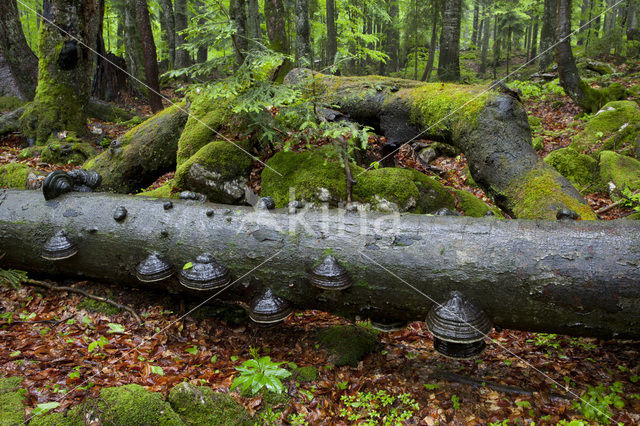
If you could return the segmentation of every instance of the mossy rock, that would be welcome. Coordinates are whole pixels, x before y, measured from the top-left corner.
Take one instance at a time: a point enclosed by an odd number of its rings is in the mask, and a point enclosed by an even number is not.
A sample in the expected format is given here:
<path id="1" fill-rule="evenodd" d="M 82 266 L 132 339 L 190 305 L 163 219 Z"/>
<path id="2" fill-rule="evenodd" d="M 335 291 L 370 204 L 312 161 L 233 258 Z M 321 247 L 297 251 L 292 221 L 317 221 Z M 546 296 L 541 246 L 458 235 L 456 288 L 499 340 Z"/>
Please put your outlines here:
<path id="1" fill-rule="evenodd" d="M 12 96 L 2 96 L 0 99 L 0 111 L 12 111 L 19 108 L 23 106 L 27 103 L 19 98 Z"/>
<path id="2" fill-rule="evenodd" d="M 180 415 L 185 424 L 190 425 L 252 425 L 249 415 L 244 408 L 237 403 L 229 394 L 213 392 L 213 389 L 203 386 L 195 386 L 186 382 L 182 382 L 171 389 L 168 396 L 168 401 L 175 412 Z"/>
<path id="3" fill-rule="evenodd" d="M 285 207 L 289 201 L 290 188 L 295 188 L 295 199 L 316 202 L 328 202 L 332 205 L 336 205 L 340 202 L 346 200 L 346 177 L 344 168 L 337 161 L 327 160 L 321 151 L 308 151 L 304 152 L 279 152 L 266 163 L 272 168 L 265 168 L 262 174 L 262 196 L 271 196 L 279 207 Z M 401 211 L 409 211 L 415 213 L 430 213 L 442 207 L 454 208 L 453 197 L 439 182 L 412 169 L 386 168 L 365 170 L 357 165 L 350 164 L 351 171 L 357 182 L 352 188 L 353 201 L 372 204 L 374 208 L 382 209 L 392 203 Z M 277 175 L 275 171 L 279 172 L 282 176 Z"/>
<path id="4" fill-rule="evenodd" d="M 490 206 L 476 197 L 476 196 L 467 191 L 450 188 L 453 191 L 458 202 L 458 206 L 463 210 L 465 216 L 476 217 L 484 217 L 488 211 L 492 211 L 497 218 L 504 218 L 501 212 L 498 208 Z"/>
<path id="5" fill-rule="evenodd" d="M 511 207 L 513 214 L 520 219 L 539 219 L 556 220 L 557 209 L 568 208 L 574 211 L 584 220 L 596 220 L 596 216 L 589 206 L 568 194 L 562 183 L 557 180 L 559 176 L 553 169 L 548 166 L 543 167 L 539 165 L 531 170 L 521 181 L 516 183 L 508 190 L 512 195 L 511 199 L 516 200 Z M 550 204 L 549 200 L 556 200 Z"/>
<path id="6" fill-rule="evenodd" d="M 620 155 L 611 151 L 603 151 L 600 153 L 599 174 L 601 180 L 605 185 L 612 181 L 620 191 L 626 187 L 633 191 L 640 189 L 640 161 L 634 159 L 626 156 Z"/>
<path id="7" fill-rule="evenodd" d="M 541 135 L 534 137 L 532 140 L 532 147 L 536 150 L 542 150 L 544 147 L 544 140 L 543 136 L 539 136 Z"/>
<path id="8" fill-rule="evenodd" d="M 51 164 L 60 164 L 64 165 L 69 164 L 79 165 L 84 163 L 91 158 L 95 156 L 97 152 L 93 146 L 88 143 L 78 142 L 74 137 L 70 137 L 60 140 L 54 138 L 40 151 L 41 161 Z"/>
<path id="9" fill-rule="evenodd" d="M 356 367 L 359 361 L 367 355 L 375 351 L 379 345 L 379 339 L 377 334 L 373 330 L 358 326 L 344 325 L 339 325 L 325 329 L 318 332 L 318 340 L 323 347 L 330 353 L 333 364 L 337 366 L 350 365 L 348 366 Z"/>
<path id="10" fill-rule="evenodd" d="M 22 160 L 30 158 L 39 157 L 41 154 L 43 147 L 34 146 L 32 147 L 28 147 L 21 150 L 17 157 L 18 160 Z"/>
<path id="11" fill-rule="evenodd" d="M 24 424 L 25 420 L 25 410 L 24 401 L 26 397 L 26 390 L 21 388 L 22 377 L 4 377 L 0 379 L 0 426 L 16 426 Z"/>
<path id="12" fill-rule="evenodd" d="M 583 188 L 593 183 L 597 161 L 588 155 L 582 154 L 571 148 L 562 148 L 551 152 L 545 157 L 544 161 L 553 167 L 562 175 L 578 188 Z"/>
<path id="13" fill-rule="evenodd" d="M 25 164 L 19 163 L 8 163 L 8 164 L 0 166 L 0 188 L 6 188 L 25 189 L 27 186 L 28 179 L 32 169 Z"/>
<path id="14" fill-rule="evenodd" d="M 209 201 L 230 204 L 244 203 L 249 175 L 254 159 L 247 153 L 251 147 L 248 141 L 233 143 L 222 140 L 217 140 L 207 144 L 200 149 L 186 161 L 181 164 L 176 171 L 175 182 L 178 187 L 191 190 L 206 195 Z"/>
<path id="15" fill-rule="evenodd" d="M 175 186 L 175 183 L 173 179 L 169 180 L 159 187 L 152 190 L 141 192 L 135 195 L 156 198 L 178 198 L 179 194 L 177 193 L 172 193 Z"/>
<path id="16" fill-rule="evenodd" d="M 86 297 L 83 297 L 82 301 L 77 305 L 77 309 L 84 309 L 90 312 L 95 312 L 102 313 L 108 315 L 113 315 L 117 314 L 122 311 L 113 305 Z M 106 294 L 107 297 L 111 297 L 111 294 Z"/>
<path id="17" fill-rule="evenodd" d="M 124 386 L 105 388 L 101 390 L 97 411 L 100 415 L 102 424 L 118 426 L 123 425 L 149 425 L 176 426 L 185 424 L 177 413 L 172 409 L 170 404 L 164 401 L 160 393 L 154 393 L 137 384 L 129 384 Z"/>
<path id="18" fill-rule="evenodd" d="M 602 150 L 614 150 L 619 153 L 639 158 L 640 146 L 638 140 L 640 136 L 640 109 L 637 103 L 630 101 L 614 101 L 606 104 L 586 125 L 584 130 L 572 138 L 570 147 L 581 153 L 591 154 L 597 157 Z"/>
<path id="19" fill-rule="evenodd" d="M 57 412 L 55 413 L 50 413 L 30 419 L 29 426 L 85 426 L 84 415 L 84 405 L 80 405 L 69 410 L 66 414 Z"/>
<path id="20" fill-rule="evenodd" d="M 535 133 L 541 131 L 542 129 L 541 119 L 537 117 L 530 115 L 528 115 L 528 122 L 532 133 Z"/>

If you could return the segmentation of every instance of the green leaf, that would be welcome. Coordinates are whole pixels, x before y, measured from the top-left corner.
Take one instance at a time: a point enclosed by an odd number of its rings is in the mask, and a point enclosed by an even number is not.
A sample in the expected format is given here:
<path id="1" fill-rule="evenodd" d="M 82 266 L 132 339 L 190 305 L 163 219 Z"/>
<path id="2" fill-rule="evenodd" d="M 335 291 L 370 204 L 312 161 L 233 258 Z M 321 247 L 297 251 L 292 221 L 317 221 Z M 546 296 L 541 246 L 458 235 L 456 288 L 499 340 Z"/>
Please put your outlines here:
<path id="1" fill-rule="evenodd" d="M 164 372 L 161 366 L 151 366 L 150 369 L 152 374 L 155 374 L 160 376 L 164 376 Z"/>
<path id="2" fill-rule="evenodd" d="M 10 357 L 16 357 L 20 355 L 21 353 L 22 352 L 18 350 L 13 352 L 10 355 Z"/>
<path id="3" fill-rule="evenodd" d="M 60 406 L 60 402 L 48 402 L 46 403 L 42 403 L 37 405 L 32 412 L 32 416 L 39 416 L 44 414 Z"/>
<path id="4" fill-rule="evenodd" d="M 123 333 L 125 332 L 125 328 L 123 325 L 116 323 L 108 323 L 109 330 L 108 333 Z"/>
<path id="5" fill-rule="evenodd" d="M 184 350 L 187 352 L 193 355 L 196 355 L 198 353 L 198 349 L 196 345 L 192 345 L 192 346 Z"/>
<path id="6" fill-rule="evenodd" d="M 183 267 L 183 270 L 185 270 L 189 269 L 193 267 L 193 263 L 191 262 L 186 263 Z"/>

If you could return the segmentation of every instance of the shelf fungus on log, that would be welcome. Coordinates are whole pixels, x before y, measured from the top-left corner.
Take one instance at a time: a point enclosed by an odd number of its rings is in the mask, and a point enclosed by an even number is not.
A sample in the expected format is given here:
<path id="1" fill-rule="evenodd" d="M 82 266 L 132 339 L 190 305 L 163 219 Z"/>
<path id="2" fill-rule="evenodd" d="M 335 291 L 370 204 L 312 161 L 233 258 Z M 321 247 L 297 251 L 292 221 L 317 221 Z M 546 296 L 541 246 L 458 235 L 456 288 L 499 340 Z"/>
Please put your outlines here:
<path id="1" fill-rule="evenodd" d="M 42 250 L 42 258 L 49 260 L 56 261 L 67 259 L 75 255 L 78 251 L 77 245 L 67 238 L 67 234 L 65 230 L 60 230 L 46 242 Z"/>
<path id="2" fill-rule="evenodd" d="M 154 252 L 136 266 L 135 270 L 136 272 L 136 276 L 139 281 L 147 283 L 162 281 L 172 276 L 174 272 L 173 266 L 157 253 Z"/>
<path id="3" fill-rule="evenodd" d="M 267 288 L 253 300 L 250 306 L 249 313 L 250 319 L 256 323 L 267 326 L 274 325 L 283 321 L 292 313 L 292 306 L 288 301 L 274 294 L 270 288 Z"/>
<path id="4" fill-rule="evenodd" d="M 324 290 L 337 291 L 347 289 L 352 285 L 347 271 L 337 260 L 333 255 L 328 255 L 320 264 L 313 268 L 311 275 L 310 282 L 315 286 Z"/>
<path id="5" fill-rule="evenodd" d="M 63 171 L 53 171 L 46 176 L 42 186 L 43 193 L 45 200 L 51 200 L 56 198 L 60 195 L 73 191 L 74 183 L 72 177 Z"/>
<path id="6" fill-rule="evenodd" d="M 389 332 L 398 331 L 404 329 L 408 325 L 407 321 L 397 320 L 391 320 L 380 318 L 370 319 L 371 326 L 376 330 L 383 332 Z"/>
<path id="7" fill-rule="evenodd" d="M 480 354 L 485 348 L 484 338 L 490 333 L 493 326 L 486 313 L 471 302 L 460 291 L 453 291 L 447 301 L 440 305 L 434 305 L 427 315 L 426 322 L 427 329 L 434 335 L 434 348 L 440 353 L 448 357 L 463 359 L 471 358 Z"/>
<path id="8" fill-rule="evenodd" d="M 228 269 L 223 265 L 219 264 L 211 254 L 207 253 L 203 253 L 197 257 L 190 267 L 181 269 L 179 276 L 179 282 L 188 289 L 200 294 L 203 292 L 214 290 L 224 287 L 231 282 L 231 275 Z"/>

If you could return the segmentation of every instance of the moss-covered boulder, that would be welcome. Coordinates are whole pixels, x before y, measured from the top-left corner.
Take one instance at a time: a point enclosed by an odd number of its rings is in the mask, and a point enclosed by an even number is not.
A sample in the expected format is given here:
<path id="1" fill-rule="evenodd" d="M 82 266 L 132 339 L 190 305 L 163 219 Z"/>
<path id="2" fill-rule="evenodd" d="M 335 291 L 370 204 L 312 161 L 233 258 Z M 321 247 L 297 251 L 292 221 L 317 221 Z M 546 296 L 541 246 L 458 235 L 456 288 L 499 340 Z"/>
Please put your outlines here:
<path id="1" fill-rule="evenodd" d="M 0 99 L 0 112 L 8 111 L 12 111 L 21 107 L 25 105 L 26 102 L 17 97 L 13 96 L 2 96 Z"/>
<path id="2" fill-rule="evenodd" d="M 247 201 L 249 175 L 254 159 L 247 153 L 251 147 L 248 141 L 233 143 L 223 140 L 216 140 L 205 145 L 187 160 L 180 165 L 176 171 L 175 180 L 176 185 L 182 189 L 186 189 L 206 195 L 209 201 L 230 204 L 240 204 Z"/>
<path id="3" fill-rule="evenodd" d="M 24 402 L 26 395 L 26 389 L 21 389 L 22 377 L 11 377 L 7 378 L 0 378 L 0 426 L 18 426 L 24 424 L 25 420 L 25 409 Z"/>
<path id="4" fill-rule="evenodd" d="M 138 193 L 137 196 L 143 196 L 155 198 L 178 198 L 179 193 L 173 192 L 175 185 L 174 179 L 169 180 L 162 185 L 155 189 Z"/>
<path id="5" fill-rule="evenodd" d="M 41 160 L 44 162 L 51 164 L 60 164 L 64 165 L 69 164 L 77 165 L 85 163 L 88 160 L 96 155 L 96 149 L 88 143 L 77 141 L 72 136 L 61 140 L 56 140 L 57 138 L 48 143 L 40 152 Z"/>
<path id="6" fill-rule="evenodd" d="M 249 414 L 229 394 L 213 392 L 212 389 L 204 386 L 195 386 L 186 382 L 182 382 L 174 387 L 170 392 L 168 396 L 168 401 L 171 405 L 172 409 L 181 416 L 182 420 L 188 425 L 226 425 L 230 426 L 241 425 L 252 425 Z"/>
<path id="7" fill-rule="evenodd" d="M 626 187 L 634 191 L 640 189 L 640 161 L 634 159 L 626 156 L 620 155 L 611 151 L 602 151 L 600 154 L 599 173 L 600 179 L 605 185 L 612 181 L 620 191 Z"/>
<path id="8" fill-rule="evenodd" d="M 544 160 L 548 164 L 555 168 L 561 174 L 565 177 L 578 188 L 583 188 L 593 183 L 597 164 L 596 160 L 588 155 L 582 154 L 571 148 L 561 148 L 550 153 Z"/>
<path id="9" fill-rule="evenodd" d="M 137 384 L 131 384 L 123 386 L 101 389 L 98 405 L 98 412 L 103 423 L 100 424 L 117 426 L 126 425 L 147 425 L 170 426 L 179 426 L 185 424 L 177 413 L 172 409 L 170 404 L 164 401 L 161 394 L 152 392 Z"/>
<path id="10" fill-rule="evenodd" d="M 125 193 L 136 192 L 140 189 L 148 186 L 164 173 L 174 170 L 176 163 L 176 154 L 180 135 L 188 117 L 184 109 L 184 104 L 178 104 L 164 110 L 132 129 L 120 138 L 112 143 L 111 147 L 103 153 L 84 164 L 84 168 L 94 170 L 101 174 L 102 178 L 101 190 Z"/>
<path id="11" fill-rule="evenodd" d="M 590 119 L 582 132 L 573 137 L 570 148 L 582 153 L 591 154 L 596 157 L 602 150 L 612 150 L 622 154 L 640 158 L 640 146 L 638 140 L 640 136 L 640 108 L 637 103 L 630 101 L 616 101 L 608 103 Z"/>
<path id="12" fill-rule="evenodd" d="M 486 215 L 488 211 L 492 211 L 496 217 L 503 218 L 501 211 L 497 208 L 482 201 L 470 192 L 456 189 L 451 189 L 454 194 L 457 204 L 464 213 L 465 216 L 476 217 L 482 217 Z"/>
<path id="13" fill-rule="evenodd" d="M 346 199 L 346 177 L 344 168 L 336 161 L 327 160 L 321 150 L 312 152 L 279 152 L 266 163 L 271 168 L 265 168 L 262 174 L 262 187 L 261 196 L 272 196 L 278 207 L 285 207 L 289 201 L 290 188 L 294 188 L 296 199 L 314 202 L 327 202 L 335 206 Z M 353 201 L 372 205 L 373 209 L 408 211 L 416 213 L 429 213 L 443 207 L 455 208 L 453 197 L 439 182 L 413 169 L 385 168 L 367 170 L 352 164 L 351 171 L 357 182 L 352 188 Z"/>
<path id="14" fill-rule="evenodd" d="M 5 165 L 0 166 L 0 188 L 4 188 L 27 189 L 29 178 L 33 172 L 31 168 L 25 164 L 21 163 L 10 163 Z"/>
<path id="15" fill-rule="evenodd" d="M 215 133 L 230 119 L 230 109 L 226 102 L 216 101 L 212 101 L 204 94 L 195 99 L 192 108 L 192 113 L 187 122 L 178 142 L 177 162 L 178 168 L 188 159 L 206 145 L 216 139 L 218 135 Z"/>
<path id="16" fill-rule="evenodd" d="M 318 340 L 323 347 L 327 350 L 334 365 L 339 366 L 348 365 L 356 368 L 359 361 L 365 356 L 375 351 L 379 345 L 379 339 L 377 334 L 374 330 L 358 326 L 339 325 L 325 329 L 318 332 Z"/>

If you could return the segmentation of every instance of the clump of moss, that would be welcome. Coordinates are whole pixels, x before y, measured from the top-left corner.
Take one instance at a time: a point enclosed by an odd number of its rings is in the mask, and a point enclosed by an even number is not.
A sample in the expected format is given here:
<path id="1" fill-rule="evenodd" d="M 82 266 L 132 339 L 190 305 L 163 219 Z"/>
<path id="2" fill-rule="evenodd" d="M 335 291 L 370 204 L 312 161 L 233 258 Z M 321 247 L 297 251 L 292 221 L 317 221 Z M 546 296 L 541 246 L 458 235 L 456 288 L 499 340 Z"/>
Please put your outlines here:
<path id="1" fill-rule="evenodd" d="M 11 163 L 0 166 L 0 187 L 22 189 L 26 188 L 28 176 L 32 171 L 30 167 L 25 164 L 19 163 Z"/>
<path id="2" fill-rule="evenodd" d="M 25 413 L 24 400 L 26 396 L 26 390 L 20 388 L 23 379 L 20 377 L 10 377 L 6 378 L 0 378 L 0 425 L 19 425 L 25 423 Z"/>
<path id="3" fill-rule="evenodd" d="M 596 215 L 587 204 L 583 204 L 579 200 L 568 195 L 556 178 L 557 176 L 553 169 L 538 166 L 525 175 L 522 180 L 512 186 L 509 190 L 512 194 L 511 199 L 516 200 L 512 206 L 512 211 L 517 218 L 524 219 L 542 219 L 555 220 L 558 208 L 567 208 L 573 210 L 584 220 L 596 220 Z"/>
<path id="4" fill-rule="evenodd" d="M 530 127 L 532 133 L 534 133 L 538 132 L 542 130 L 542 126 L 540 118 L 530 115 L 528 117 L 529 128 Z"/>
<path id="5" fill-rule="evenodd" d="M 359 361 L 365 356 L 375 351 L 379 345 L 378 334 L 365 327 L 341 325 L 328 328 L 323 330 L 318 333 L 318 340 L 321 344 L 330 354 L 334 364 L 338 366 L 348 365 L 356 368 Z"/>
<path id="6" fill-rule="evenodd" d="M 84 297 L 78 305 L 78 309 L 84 309 L 90 312 L 97 312 L 102 313 L 108 315 L 113 315 L 117 314 L 122 311 L 118 308 L 110 304 L 92 299 Z"/>
<path id="7" fill-rule="evenodd" d="M 573 137 L 570 147 L 581 153 L 597 155 L 603 150 L 612 150 L 625 155 L 635 156 L 638 151 L 638 138 L 640 134 L 640 109 L 636 103 L 631 101 L 614 101 L 606 104 L 586 125 L 582 132 Z"/>
<path id="8" fill-rule="evenodd" d="M 104 413 L 101 417 L 102 424 L 109 425 L 162 425 L 166 426 L 175 425 L 185 425 L 179 415 L 172 409 L 170 404 L 164 401 L 161 394 L 151 392 L 136 383 L 123 386 L 106 388 L 101 390 L 98 404 L 99 412 Z"/>
<path id="9" fill-rule="evenodd" d="M 49 143 L 41 150 L 40 155 L 42 161 L 52 164 L 73 164 L 77 165 L 85 163 L 89 159 L 95 156 L 96 152 L 95 148 L 88 143 L 79 142 L 74 136 L 69 136 L 63 139 L 51 138 Z"/>
<path id="10" fill-rule="evenodd" d="M 312 366 L 308 366 L 304 367 L 298 367 L 294 368 L 292 372 L 295 379 L 300 382 L 308 382 L 315 381 L 318 375 L 318 371 L 316 367 Z"/>
<path id="11" fill-rule="evenodd" d="M 173 410 L 180 415 L 183 421 L 188 425 L 253 425 L 248 414 L 229 394 L 213 392 L 211 388 L 200 386 L 196 387 L 184 381 L 172 388 L 168 396 L 168 400 Z"/>
<path id="12" fill-rule="evenodd" d="M 498 208 L 492 207 L 480 200 L 470 192 L 456 189 L 452 189 L 458 202 L 459 207 L 463 210 L 465 216 L 476 217 L 484 217 L 487 211 L 492 211 L 499 219 L 504 217 Z"/>
<path id="13" fill-rule="evenodd" d="M 550 153 L 544 160 L 545 162 L 553 167 L 573 184 L 579 188 L 592 184 L 597 164 L 596 160 L 571 148 L 561 148 Z"/>
<path id="14" fill-rule="evenodd" d="M 152 190 L 141 192 L 135 195 L 140 196 L 158 198 L 178 198 L 179 193 L 172 193 L 175 185 L 174 180 L 169 180 L 159 187 Z"/>
<path id="15" fill-rule="evenodd" d="M 0 111 L 12 111 L 25 105 L 26 102 L 16 97 L 12 96 L 2 96 L 0 99 Z"/>
<path id="16" fill-rule="evenodd" d="M 29 158 L 38 157 L 40 156 L 42 151 L 42 147 L 39 147 L 36 146 L 32 147 L 28 147 L 21 150 L 17 157 L 18 160 L 23 160 Z"/>
<path id="17" fill-rule="evenodd" d="M 544 138 L 541 136 L 537 136 L 532 139 L 532 147 L 536 150 L 540 150 L 544 148 Z"/>
<path id="18" fill-rule="evenodd" d="M 626 156 L 620 155 L 611 151 L 602 151 L 600 154 L 599 175 L 601 180 L 605 185 L 611 181 L 621 190 L 626 187 L 634 191 L 640 188 L 640 161 L 634 159 Z"/>

